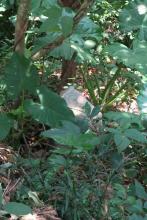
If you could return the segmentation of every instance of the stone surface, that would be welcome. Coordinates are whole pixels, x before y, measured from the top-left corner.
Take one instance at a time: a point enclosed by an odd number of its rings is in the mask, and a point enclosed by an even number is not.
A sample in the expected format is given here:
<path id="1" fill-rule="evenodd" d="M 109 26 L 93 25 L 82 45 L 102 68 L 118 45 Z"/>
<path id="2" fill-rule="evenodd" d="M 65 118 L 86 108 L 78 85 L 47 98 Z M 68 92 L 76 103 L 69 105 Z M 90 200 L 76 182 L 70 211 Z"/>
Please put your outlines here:
<path id="1" fill-rule="evenodd" d="M 88 103 L 91 108 L 91 111 L 94 107 L 82 94 L 82 93 L 75 89 L 74 86 L 70 86 L 69 88 L 61 92 L 61 98 L 62 96 L 65 100 L 69 108 L 73 111 L 74 115 L 80 118 L 82 118 L 86 117 L 86 115 L 84 111 L 84 107 L 87 102 L 88 102 Z"/>
<path id="2" fill-rule="evenodd" d="M 86 131 L 89 128 L 94 131 L 97 132 L 99 132 L 102 127 L 102 114 L 100 111 L 95 117 L 91 118 L 88 118 L 84 109 L 84 108 L 87 102 L 89 104 L 87 105 L 91 108 L 91 112 L 93 110 L 94 106 L 84 97 L 82 93 L 77 90 L 72 86 L 69 87 L 69 88 L 61 92 L 61 97 L 63 97 L 64 98 L 66 102 L 68 107 L 72 110 L 74 114 L 77 119 L 77 123 L 81 129 L 82 131 Z"/>

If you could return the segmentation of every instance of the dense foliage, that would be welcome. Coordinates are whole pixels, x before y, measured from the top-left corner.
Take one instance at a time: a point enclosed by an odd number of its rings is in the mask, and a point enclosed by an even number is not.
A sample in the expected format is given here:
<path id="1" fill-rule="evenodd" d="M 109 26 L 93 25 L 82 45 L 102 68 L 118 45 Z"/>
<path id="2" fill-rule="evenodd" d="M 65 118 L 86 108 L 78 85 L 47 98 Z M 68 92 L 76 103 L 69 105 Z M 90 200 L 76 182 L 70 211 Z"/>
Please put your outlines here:
<path id="1" fill-rule="evenodd" d="M 0 0 L 0 57 L 1 61 L 0 68 L 0 172 L 0 219 L 8 219 L 14 215 L 16 219 L 29 213 L 36 212 L 44 207 L 48 210 L 49 214 L 44 211 L 40 214 L 46 219 L 83 220 L 147 220 L 147 93 L 147 0 L 132 0 L 128 1 L 114 0 L 78 0 L 63 1 L 53 0 Z M 77 117 L 60 94 L 62 90 L 73 84 L 77 89 L 86 94 L 89 101 L 84 105 L 82 110 L 84 117 Z M 135 101 L 135 110 L 129 108 Z M 120 106 L 124 104 L 128 107 L 121 110 Z M 55 210 L 49 209 L 50 205 Z"/>

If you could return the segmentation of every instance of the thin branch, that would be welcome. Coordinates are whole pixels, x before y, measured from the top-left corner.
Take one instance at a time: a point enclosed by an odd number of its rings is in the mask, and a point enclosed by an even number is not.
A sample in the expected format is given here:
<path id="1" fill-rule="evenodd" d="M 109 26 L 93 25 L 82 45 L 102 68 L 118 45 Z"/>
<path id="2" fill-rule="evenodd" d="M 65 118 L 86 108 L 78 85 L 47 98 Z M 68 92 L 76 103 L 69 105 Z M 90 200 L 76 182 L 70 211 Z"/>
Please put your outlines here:
<path id="1" fill-rule="evenodd" d="M 94 0 L 85 0 L 77 12 L 77 13 L 74 18 L 74 26 L 73 24 L 74 28 L 86 14 L 89 9 L 94 2 Z"/>
<path id="2" fill-rule="evenodd" d="M 53 43 L 48 44 L 47 46 L 43 48 L 39 51 L 32 55 L 32 58 L 35 60 L 37 60 L 42 57 L 46 55 L 46 54 L 62 44 L 64 40 L 71 36 L 76 26 L 80 21 L 86 14 L 92 4 L 93 4 L 94 0 L 85 0 L 77 12 L 73 19 L 74 23 L 73 26 L 73 30 L 68 35 L 68 36 L 64 37 L 66 36 L 62 35 L 56 39 Z"/>

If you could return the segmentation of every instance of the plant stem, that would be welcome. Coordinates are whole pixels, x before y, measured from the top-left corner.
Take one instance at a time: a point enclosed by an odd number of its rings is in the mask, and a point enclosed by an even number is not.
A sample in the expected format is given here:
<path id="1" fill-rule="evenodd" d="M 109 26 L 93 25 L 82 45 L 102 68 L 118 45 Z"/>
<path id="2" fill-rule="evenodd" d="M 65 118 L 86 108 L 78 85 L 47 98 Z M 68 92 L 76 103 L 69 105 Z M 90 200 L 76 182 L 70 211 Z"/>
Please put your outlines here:
<path id="1" fill-rule="evenodd" d="M 115 82 L 115 81 L 120 73 L 120 69 L 118 69 L 114 75 L 109 82 L 108 82 L 106 87 L 102 95 L 102 102 L 101 103 L 103 109 L 103 105 L 104 106 L 109 95 L 111 90 L 112 89 Z"/>

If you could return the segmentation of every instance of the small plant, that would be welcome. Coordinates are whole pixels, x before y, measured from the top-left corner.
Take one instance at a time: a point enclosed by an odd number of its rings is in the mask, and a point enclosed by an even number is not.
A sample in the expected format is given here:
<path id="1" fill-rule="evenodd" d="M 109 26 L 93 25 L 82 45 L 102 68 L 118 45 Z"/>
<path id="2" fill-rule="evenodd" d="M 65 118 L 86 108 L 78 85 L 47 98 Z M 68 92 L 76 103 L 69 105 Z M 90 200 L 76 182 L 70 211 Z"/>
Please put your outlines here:
<path id="1" fill-rule="evenodd" d="M 9 202 L 5 204 L 3 198 L 3 192 L 1 184 L 0 186 L 0 211 L 1 209 L 0 217 L 3 217 L 1 218 L 6 219 L 5 215 L 6 216 L 8 214 L 12 214 L 18 217 L 32 213 L 32 211 L 30 207 L 24 204 L 15 202 Z"/>

